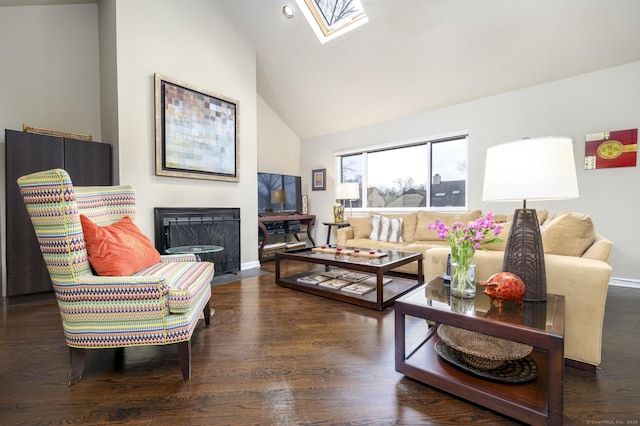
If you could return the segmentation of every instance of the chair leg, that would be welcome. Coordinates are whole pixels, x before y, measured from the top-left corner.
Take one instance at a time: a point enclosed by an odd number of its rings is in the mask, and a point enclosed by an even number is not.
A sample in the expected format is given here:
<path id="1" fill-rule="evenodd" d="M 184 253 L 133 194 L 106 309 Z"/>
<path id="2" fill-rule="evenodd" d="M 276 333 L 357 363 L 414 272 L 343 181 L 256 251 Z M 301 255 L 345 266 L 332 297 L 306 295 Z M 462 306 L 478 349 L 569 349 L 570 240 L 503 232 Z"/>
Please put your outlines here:
<path id="1" fill-rule="evenodd" d="M 125 360 L 125 356 L 124 347 L 117 347 L 119 348 L 115 348 L 114 359 L 114 369 L 118 370 L 122 370 L 124 367 Z"/>
<path id="2" fill-rule="evenodd" d="M 191 340 L 177 343 L 180 365 L 183 377 L 184 380 L 188 380 L 191 376 Z"/>
<path id="3" fill-rule="evenodd" d="M 81 348 L 77 348 L 69 347 L 70 353 L 70 368 L 68 376 L 68 385 L 70 386 L 77 383 L 82 379 L 85 362 L 86 354 L 86 350 Z"/>
<path id="4" fill-rule="evenodd" d="M 210 325 L 211 313 L 211 306 L 210 299 L 205 306 L 203 310 L 205 325 L 208 327 Z"/>

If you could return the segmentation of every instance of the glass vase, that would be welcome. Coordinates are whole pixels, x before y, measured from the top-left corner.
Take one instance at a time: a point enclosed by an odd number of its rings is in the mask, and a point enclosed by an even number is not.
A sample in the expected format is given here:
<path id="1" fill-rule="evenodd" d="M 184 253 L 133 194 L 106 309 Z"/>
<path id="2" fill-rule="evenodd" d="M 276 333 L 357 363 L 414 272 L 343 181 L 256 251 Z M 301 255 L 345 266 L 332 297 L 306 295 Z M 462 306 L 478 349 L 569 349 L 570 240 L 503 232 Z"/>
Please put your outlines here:
<path id="1" fill-rule="evenodd" d="M 451 308 L 451 311 L 462 314 L 467 315 L 473 315 L 475 308 L 475 298 L 466 298 L 458 297 L 451 295 L 449 300 Z"/>
<path id="2" fill-rule="evenodd" d="M 476 293 L 475 270 L 475 263 L 461 266 L 454 262 L 452 262 L 452 271 L 450 288 L 451 296 L 463 298 L 475 298 Z"/>

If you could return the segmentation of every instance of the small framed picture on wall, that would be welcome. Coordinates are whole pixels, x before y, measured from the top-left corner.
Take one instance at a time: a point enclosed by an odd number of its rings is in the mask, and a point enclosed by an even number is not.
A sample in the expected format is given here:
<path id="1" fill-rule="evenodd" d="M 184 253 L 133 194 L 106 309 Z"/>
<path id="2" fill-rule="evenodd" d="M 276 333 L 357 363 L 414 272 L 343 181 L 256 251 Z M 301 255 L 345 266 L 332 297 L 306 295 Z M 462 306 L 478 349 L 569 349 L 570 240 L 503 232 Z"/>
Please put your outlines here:
<path id="1" fill-rule="evenodd" d="M 326 188 L 325 178 L 326 176 L 326 169 L 316 169 L 312 171 L 312 190 L 325 190 Z"/>

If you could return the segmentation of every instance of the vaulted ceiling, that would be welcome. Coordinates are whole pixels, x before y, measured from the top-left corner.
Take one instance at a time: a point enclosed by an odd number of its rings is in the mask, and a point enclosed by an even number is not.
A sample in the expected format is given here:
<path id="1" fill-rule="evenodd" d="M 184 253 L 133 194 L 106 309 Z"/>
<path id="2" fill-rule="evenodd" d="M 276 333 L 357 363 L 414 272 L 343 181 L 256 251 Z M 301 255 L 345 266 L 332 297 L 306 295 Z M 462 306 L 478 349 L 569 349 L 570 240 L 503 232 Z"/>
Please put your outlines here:
<path id="1" fill-rule="evenodd" d="M 640 60 L 640 0 L 361 0 L 370 22 L 344 36 L 322 45 L 318 41 L 293 0 L 216 0 L 221 2 L 238 27 L 255 46 L 257 53 L 257 91 L 299 137 L 304 139 L 383 121 L 426 110 L 463 102 Z M 298 12 L 293 20 L 286 20 L 280 10 L 286 2 Z"/>
<path id="2" fill-rule="evenodd" d="M 323 45 L 318 41 L 293 0 L 212 0 L 221 4 L 237 28 L 256 49 L 258 93 L 301 139 L 305 139 L 392 119 L 421 111 L 468 101 L 640 60 L 640 0 L 361 0 L 370 21 L 356 30 Z M 88 3 L 97 0 L 0 0 L 0 6 L 34 4 Z M 283 4 L 290 4 L 297 13 L 293 20 L 285 19 L 281 11 Z"/>

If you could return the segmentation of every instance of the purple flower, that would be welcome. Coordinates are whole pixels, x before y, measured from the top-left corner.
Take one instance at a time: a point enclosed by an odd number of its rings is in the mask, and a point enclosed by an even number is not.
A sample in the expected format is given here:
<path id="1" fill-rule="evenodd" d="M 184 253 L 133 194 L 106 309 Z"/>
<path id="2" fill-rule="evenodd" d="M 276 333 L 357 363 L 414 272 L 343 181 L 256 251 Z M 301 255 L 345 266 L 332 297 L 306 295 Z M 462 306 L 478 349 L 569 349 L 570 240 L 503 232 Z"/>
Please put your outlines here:
<path id="1" fill-rule="evenodd" d="M 452 258 L 460 264 L 468 264 L 473 256 L 475 250 L 479 249 L 483 240 L 487 243 L 502 241 L 498 238 L 490 238 L 491 233 L 495 236 L 499 235 L 504 228 L 500 225 L 494 223 L 494 216 L 492 212 L 487 212 L 485 216 L 481 217 L 466 225 L 459 221 L 453 222 L 450 228 L 441 220 L 437 218 L 435 222 L 428 225 L 429 229 L 436 230 L 438 238 L 445 240 L 449 243 L 452 249 Z"/>

